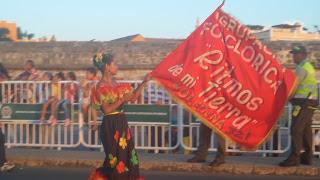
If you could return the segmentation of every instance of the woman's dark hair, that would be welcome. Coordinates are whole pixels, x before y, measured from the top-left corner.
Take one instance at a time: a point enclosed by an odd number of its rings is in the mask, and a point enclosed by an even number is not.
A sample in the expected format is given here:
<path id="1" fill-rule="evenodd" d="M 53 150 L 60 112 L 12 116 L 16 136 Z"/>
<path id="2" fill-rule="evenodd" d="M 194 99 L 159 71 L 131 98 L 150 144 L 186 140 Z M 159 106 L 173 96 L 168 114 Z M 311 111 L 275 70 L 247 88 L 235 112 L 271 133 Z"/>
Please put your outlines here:
<path id="1" fill-rule="evenodd" d="M 29 60 L 26 61 L 26 64 L 30 64 L 33 68 L 35 65 L 34 61 L 29 59 Z"/>
<path id="2" fill-rule="evenodd" d="M 65 80 L 64 73 L 63 72 L 59 72 L 54 75 L 58 77 L 62 80 Z"/>
<path id="3" fill-rule="evenodd" d="M 97 69 L 94 67 L 90 67 L 86 69 L 86 71 L 94 75 L 98 74 L 97 73 Z"/>
<path id="4" fill-rule="evenodd" d="M 3 65 L 4 64 L 0 63 L 0 75 L 4 76 L 9 79 L 10 78 L 9 74 L 7 70 Z"/>
<path id="5" fill-rule="evenodd" d="M 76 81 L 76 76 L 74 72 L 71 71 L 67 73 L 67 76 L 70 77 L 71 80 Z"/>
<path id="6" fill-rule="evenodd" d="M 110 53 L 106 54 L 102 53 L 97 53 L 97 54 L 93 56 L 93 65 L 102 72 L 104 71 L 104 68 L 106 64 L 109 65 L 113 62 L 114 58 L 114 55 Z"/>
<path id="7" fill-rule="evenodd" d="M 43 74 L 47 76 L 49 80 L 52 80 L 53 76 L 51 72 L 43 72 L 45 73 Z"/>

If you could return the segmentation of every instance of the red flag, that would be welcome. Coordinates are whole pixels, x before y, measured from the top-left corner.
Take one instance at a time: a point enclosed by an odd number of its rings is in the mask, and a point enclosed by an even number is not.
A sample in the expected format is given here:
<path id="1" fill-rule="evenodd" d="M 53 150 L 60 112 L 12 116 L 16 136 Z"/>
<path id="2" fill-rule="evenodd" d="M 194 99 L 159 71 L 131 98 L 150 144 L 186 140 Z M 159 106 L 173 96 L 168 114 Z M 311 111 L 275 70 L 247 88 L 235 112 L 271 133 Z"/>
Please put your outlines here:
<path id="1" fill-rule="evenodd" d="M 221 10 L 222 5 L 200 26 L 175 50 L 163 60 L 151 74 L 155 80 L 165 87 L 166 90 L 180 103 L 195 114 L 201 121 L 224 137 L 233 141 L 247 149 L 256 149 L 266 138 L 274 126 L 292 90 L 295 79 L 294 74 L 289 70 L 282 67 L 268 48 L 264 45 L 252 35 L 247 27 L 241 24 L 231 16 Z"/>

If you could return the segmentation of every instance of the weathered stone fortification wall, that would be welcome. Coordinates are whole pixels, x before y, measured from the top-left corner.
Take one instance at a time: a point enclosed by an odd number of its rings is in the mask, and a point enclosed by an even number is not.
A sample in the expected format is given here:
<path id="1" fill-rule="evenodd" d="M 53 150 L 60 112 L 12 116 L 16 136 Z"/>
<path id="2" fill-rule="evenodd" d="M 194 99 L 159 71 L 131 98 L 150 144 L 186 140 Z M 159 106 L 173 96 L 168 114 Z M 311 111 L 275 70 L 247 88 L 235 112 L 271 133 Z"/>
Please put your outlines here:
<path id="1" fill-rule="evenodd" d="M 56 42 L 32 43 L 0 42 L 0 62 L 4 64 L 10 71 L 13 76 L 22 70 L 24 62 L 28 59 L 34 60 L 38 69 L 49 71 L 76 71 L 79 76 L 83 76 L 83 70 L 92 65 L 90 60 L 93 54 L 102 49 L 105 51 L 115 53 L 120 69 L 118 76 L 119 78 L 128 79 L 139 79 L 147 72 L 152 70 L 156 65 L 182 42 L 181 40 L 160 40 L 162 41 L 150 42 L 83 42 Z M 280 62 L 290 67 L 294 67 L 289 52 L 293 42 L 271 42 L 266 45 L 277 55 Z M 304 42 L 310 52 L 310 57 L 317 67 L 320 67 L 320 42 Z"/>

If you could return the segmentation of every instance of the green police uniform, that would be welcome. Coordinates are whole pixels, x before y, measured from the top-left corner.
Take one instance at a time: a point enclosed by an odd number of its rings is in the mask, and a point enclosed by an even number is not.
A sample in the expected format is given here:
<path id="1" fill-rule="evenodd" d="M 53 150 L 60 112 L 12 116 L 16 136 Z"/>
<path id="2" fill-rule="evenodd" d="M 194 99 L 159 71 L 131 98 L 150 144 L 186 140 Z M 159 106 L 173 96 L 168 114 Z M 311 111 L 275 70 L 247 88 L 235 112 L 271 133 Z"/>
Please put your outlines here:
<path id="1" fill-rule="evenodd" d="M 304 60 L 297 65 L 296 69 L 296 73 L 298 77 L 298 85 L 294 95 L 293 99 L 290 100 L 294 108 L 292 114 L 291 137 L 291 152 L 287 160 L 284 161 L 279 164 L 281 166 L 295 166 L 300 164 L 300 163 L 308 165 L 312 163 L 313 150 L 312 149 L 312 138 L 313 136 L 311 126 L 313 113 L 317 106 L 318 102 L 318 89 L 314 66 L 306 60 Z M 293 48 L 292 53 L 298 53 L 301 51 L 306 53 L 306 50 L 302 46 Z M 305 152 L 302 154 L 300 154 L 303 146 Z M 297 52 L 294 51 L 296 48 Z"/>

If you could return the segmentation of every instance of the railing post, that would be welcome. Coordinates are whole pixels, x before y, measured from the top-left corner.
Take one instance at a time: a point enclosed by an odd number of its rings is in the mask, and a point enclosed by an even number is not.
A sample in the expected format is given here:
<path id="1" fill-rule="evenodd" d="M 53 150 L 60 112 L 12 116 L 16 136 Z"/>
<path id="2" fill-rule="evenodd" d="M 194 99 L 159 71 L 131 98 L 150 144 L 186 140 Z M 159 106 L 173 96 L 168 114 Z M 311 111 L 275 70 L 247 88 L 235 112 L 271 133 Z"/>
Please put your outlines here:
<path id="1" fill-rule="evenodd" d="M 178 133 L 178 142 L 179 146 L 185 147 L 183 145 L 183 107 L 181 105 L 177 105 L 177 117 Z"/>
<path id="2" fill-rule="evenodd" d="M 288 103 L 288 142 L 287 149 L 284 150 L 284 152 L 289 151 L 291 146 L 291 137 L 292 139 L 291 135 L 291 131 L 292 115 L 292 110 L 293 108 L 291 103 Z"/>

